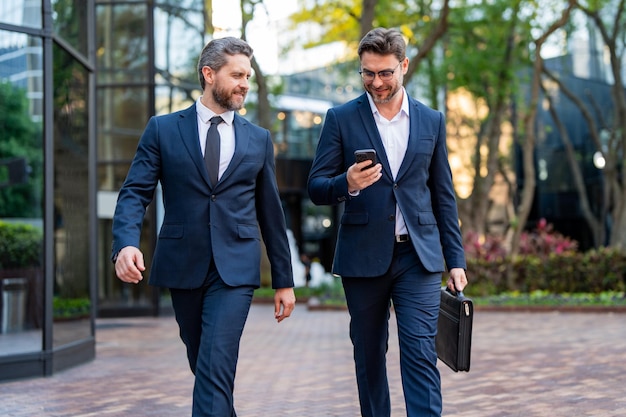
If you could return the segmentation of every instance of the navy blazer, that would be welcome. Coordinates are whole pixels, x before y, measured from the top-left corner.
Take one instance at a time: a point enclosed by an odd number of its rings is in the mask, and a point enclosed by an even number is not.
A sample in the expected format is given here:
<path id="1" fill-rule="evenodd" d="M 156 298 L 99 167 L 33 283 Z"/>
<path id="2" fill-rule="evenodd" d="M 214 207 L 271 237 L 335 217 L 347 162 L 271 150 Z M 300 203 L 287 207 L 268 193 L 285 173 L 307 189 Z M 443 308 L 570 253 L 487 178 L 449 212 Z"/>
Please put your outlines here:
<path id="1" fill-rule="evenodd" d="M 119 195 L 113 222 L 113 254 L 128 245 L 139 247 L 141 228 L 146 207 L 152 201 L 157 182 L 161 182 L 165 211 L 151 267 L 149 283 L 158 286 L 186 289 L 198 288 L 204 283 L 212 257 L 224 283 L 233 286 L 249 285 L 257 288 L 260 284 L 261 239 L 263 238 L 271 266 L 272 288 L 293 287 L 291 260 L 284 216 L 276 182 L 273 144 L 268 131 L 253 124 L 236 114 L 234 119 L 235 149 L 231 162 L 213 189 L 204 162 L 199 140 L 196 108 L 195 104 L 184 110 L 166 115 L 151 118 L 139 142 L 137 151 Z"/>
<path id="2" fill-rule="evenodd" d="M 456 267 L 466 268 L 457 208 L 446 146 L 445 118 L 442 114 L 409 97 L 410 132 L 407 151 L 394 182 L 386 155 L 366 93 L 360 97 L 328 111 L 321 134 L 316 155 L 309 176 L 308 189 L 311 200 L 316 204 L 332 205 L 345 202 L 345 209 L 341 218 L 333 268 L 333 274 L 349 277 L 374 277 L 386 273 L 391 263 L 394 247 L 396 202 L 402 212 L 412 244 L 425 268 L 432 273 Z M 382 178 L 355 197 L 348 195 L 346 171 L 354 162 L 354 150 L 373 147 L 382 166 Z"/>

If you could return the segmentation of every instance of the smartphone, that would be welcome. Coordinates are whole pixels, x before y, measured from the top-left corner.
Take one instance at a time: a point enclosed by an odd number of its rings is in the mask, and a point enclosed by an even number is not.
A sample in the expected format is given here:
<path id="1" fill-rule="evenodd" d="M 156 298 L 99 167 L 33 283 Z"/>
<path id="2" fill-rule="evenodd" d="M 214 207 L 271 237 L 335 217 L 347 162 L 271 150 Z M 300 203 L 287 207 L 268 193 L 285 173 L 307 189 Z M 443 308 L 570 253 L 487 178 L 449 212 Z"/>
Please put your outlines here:
<path id="1" fill-rule="evenodd" d="M 370 160 L 371 162 L 369 165 L 362 169 L 363 170 L 368 169 L 372 167 L 376 164 L 376 151 L 373 149 L 359 149 L 354 152 L 356 163 L 361 162 L 366 160 Z"/>

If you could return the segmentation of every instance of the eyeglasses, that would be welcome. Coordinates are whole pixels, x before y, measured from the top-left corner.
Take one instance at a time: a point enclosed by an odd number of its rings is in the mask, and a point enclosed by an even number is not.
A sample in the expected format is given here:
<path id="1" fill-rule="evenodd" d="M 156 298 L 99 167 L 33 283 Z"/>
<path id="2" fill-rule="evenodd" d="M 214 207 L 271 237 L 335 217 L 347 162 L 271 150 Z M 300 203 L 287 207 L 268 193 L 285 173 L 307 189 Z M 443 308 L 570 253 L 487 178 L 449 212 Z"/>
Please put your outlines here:
<path id="1" fill-rule="evenodd" d="M 377 75 L 383 81 L 390 81 L 393 77 L 395 71 L 401 63 L 401 62 L 392 70 L 383 70 L 376 73 L 368 70 L 362 69 L 359 73 L 364 81 L 369 82 L 373 81 Z"/>

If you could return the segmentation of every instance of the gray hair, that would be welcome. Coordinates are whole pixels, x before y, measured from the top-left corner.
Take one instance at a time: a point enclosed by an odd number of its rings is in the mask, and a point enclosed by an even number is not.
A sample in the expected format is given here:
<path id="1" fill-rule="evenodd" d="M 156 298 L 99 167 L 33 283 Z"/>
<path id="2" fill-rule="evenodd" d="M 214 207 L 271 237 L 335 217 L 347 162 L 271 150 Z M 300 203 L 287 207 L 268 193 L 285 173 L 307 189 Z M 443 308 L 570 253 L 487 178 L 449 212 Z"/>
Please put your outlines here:
<path id="1" fill-rule="evenodd" d="M 249 44 L 240 38 L 232 37 L 226 37 L 212 40 L 203 48 L 199 58 L 197 68 L 199 80 L 202 90 L 205 88 L 205 82 L 202 70 L 203 67 L 207 66 L 217 72 L 227 63 L 227 59 L 226 55 L 232 56 L 242 54 L 252 59 L 253 51 Z"/>
<path id="2" fill-rule="evenodd" d="M 361 40 L 358 47 L 358 54 L 360 58 L 364 52 L 374 53 L 380 55 L 389 55 L 393 54 L 400 62 L 406 57 L 406 43 L 402 35 L 397 29 L 375 28 L 368 32 Z"/>

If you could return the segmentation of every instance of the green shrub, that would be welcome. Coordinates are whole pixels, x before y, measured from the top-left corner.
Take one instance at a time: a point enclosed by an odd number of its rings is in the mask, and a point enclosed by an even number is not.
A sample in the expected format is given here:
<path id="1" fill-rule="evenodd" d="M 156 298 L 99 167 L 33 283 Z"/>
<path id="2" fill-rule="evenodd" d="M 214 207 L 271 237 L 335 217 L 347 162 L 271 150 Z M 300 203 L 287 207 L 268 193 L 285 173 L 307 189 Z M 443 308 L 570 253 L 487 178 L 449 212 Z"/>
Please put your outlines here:
<path id="1" fill-rule="evenodd" d="M 53 317 L 56 319 L 81 318 L 89 316 L 91 309 L 91 303 L 89 298 L 67 298 L 53 297 Z"/>
<path id="2" fill-rule="evenodd" d="M 38 266 L 42 264 L 42 246 L 43 234 L 41 230 L 31 225 L 23 223 L 11 223 L 0 221 L 0 269 L 25 268 L 27 267 Z"/>
<path id="3" fill-rule="evenodd" d="M 468 275 L 471 283 L 467 288 L 467 293 L 482 296 L 507 292 L 515 292 L 530 293 L 541 290 L 556 294 L 567 293 L 587 293 L 598 294 L 610 291 L 623 293 L 626 289 L 626 254 L 616 249 L 604 247 L 582 253 L 576 252 L 553 253 L 544 258 L 538 255 L 521 255 L 514 258 L 509 257 L 488 261 L 482 259 L 468 258 Z M 507 270 L 511 275 L 510 280 L 506 279 Z"/>
<path id="4" fill-rule="evenodd" d="M 468 271 L 470 282 L 467 292 L 476 296 L 484 296 L 509 292 L 532 293 L 538 291 L 547 291 L 554 294 L 573 293 L 582 293 L 599 294 L 605 292 L 624 292 L 626 285 L 626 254 L 614 248 L 600 248 L 582 253 L 577 251 L 578 243 L 554 231 L 551 225 L 541 218 L 535 230 L 522 233 L 520 241 L 520 254 L 514 257 L 510 255 L 502 239 L 497 237 L 483 236 L 470 232 L 465 232 L 464 245 L 468 263 Z"/>

